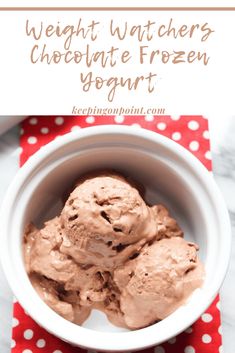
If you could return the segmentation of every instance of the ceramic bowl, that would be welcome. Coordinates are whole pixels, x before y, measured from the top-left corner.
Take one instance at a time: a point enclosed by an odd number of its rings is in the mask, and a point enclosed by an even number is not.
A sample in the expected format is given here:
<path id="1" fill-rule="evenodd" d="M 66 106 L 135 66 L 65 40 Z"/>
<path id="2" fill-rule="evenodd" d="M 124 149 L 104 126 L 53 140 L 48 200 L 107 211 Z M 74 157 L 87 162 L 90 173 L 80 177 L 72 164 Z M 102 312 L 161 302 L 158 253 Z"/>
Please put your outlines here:
<path id="1" fill-rule="evenodd" d="M 229 260 L 231 237 L 228 213 L 223 199 L 211 175 L 201 163 L 189 152 L 178 144 L 158 134 L 144 129 L 116 125 L 93 127 L 70 133 L 51 142 L 30 158 L 17 174 L 8 191 L 1 208 L 1 255 L 4 271 L 16 298 L 37 323 L 53 334 L 74 345 L 102 351 L 132 351 L 159 344 L 177 335 L 191 325 L 207 308 L 216 296 L 225 276 Z M 41 300 L 32 287 L 25 270 L 22 254 L 22 237 L 25 225 L 31 221 L 40 226 L 47 220 L 59 213 L 62 207 L 62 198 L 64 191 L 70 187 L 80 175 L 87 171 L 112 168 L 121 172 L 144 184 L 146 191 L 146 199 L 150 204 L 165 203 L 184 231 L 186 240 L 197 242 L 200 248 L 199 256 L 205 266 L 206 275 L 204 285 L 189 298 L 188 302 L 162 321 L 145 328 L 133 331 L 129 331 L 115 327 L 108 322 L 104 314 L 94 311 L 82 328 L 60 317 Z"/>

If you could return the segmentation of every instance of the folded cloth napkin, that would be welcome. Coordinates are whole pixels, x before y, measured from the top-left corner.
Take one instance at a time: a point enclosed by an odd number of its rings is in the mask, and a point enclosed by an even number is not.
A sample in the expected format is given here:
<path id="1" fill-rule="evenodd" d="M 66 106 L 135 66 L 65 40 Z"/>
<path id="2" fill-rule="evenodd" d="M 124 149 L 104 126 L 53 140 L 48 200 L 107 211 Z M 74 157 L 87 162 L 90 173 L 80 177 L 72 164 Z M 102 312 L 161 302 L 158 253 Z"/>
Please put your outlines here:
<path id="1" fill-rule="evenodd" d="M 178 142 L 194 154 L 205 166 L 211 172 L 211 164 L 210 145 L 208 127 L 208 122 L 203 116 L 182 116 L 178 117 L 164 116 L 73 116 L 60 117 L 50 116 L 48 117 L 30 117 L 22 123 L 20 143 L 21 148 L 20 163 L 22 166 L 30 156 L 47 143 L 66 133 L 94 125 L 111 124 L 123 124 L 148 129 L 168 137 Z M 164 343 L 158 346 L 140 351 L 146 353 L 222 353 L 221 330 L 219 304 L 220 304 L 218 295 L 215 300 L 203 315 L 190 327 L 186 331 Z M 78 353 L 87 352 L 86 350 L 72 346 L 49 333 L 35 323 L 23 309 L 18 302 L 15 302 L 13 316 L 12 353 Z"/>

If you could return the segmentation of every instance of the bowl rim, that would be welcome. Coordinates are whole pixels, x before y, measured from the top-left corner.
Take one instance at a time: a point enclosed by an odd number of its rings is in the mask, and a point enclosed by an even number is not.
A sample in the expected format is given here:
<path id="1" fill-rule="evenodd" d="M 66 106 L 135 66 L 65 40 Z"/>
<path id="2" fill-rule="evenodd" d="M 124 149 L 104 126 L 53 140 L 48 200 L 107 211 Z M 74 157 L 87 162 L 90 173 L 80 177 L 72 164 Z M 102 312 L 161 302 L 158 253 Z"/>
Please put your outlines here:
<path id="1" fill-rule="evenodd" d="M 222 284 L 228 268 L 231 246 L 231 229 L 228 211 L 222 196 L 215 182 L 208 171 L 198 159 L 186 149 L 177 143 L 158 133 L 139 128 L 120 125 L 100 125 L 86 128 L 66 134 L 55 140 L 49 143 L 29 158 L 29 159 L 17 173 L 10 186 L 1 205 L 0 217 L 3 221 L 2 232 L 2 244 L 0 248 L 0 253 L 2 265 L 5 275 L 15 295 L 21 304 L 37 323 L 53 334 L 64 340 L 76 345 L 83 347 L 97 350 L 112 351 L 137 350 L 159 344 L 178 334 L 193 323 L 207 308 L 213 300 Z M 16 283 L 9 254 L 8 239 L 8 226 L 10 215 L 9 205 L 14 205 L 14 201 L 19 192 L 22 185 L 40 164 L 49 156 L 59 148 L 83 138 L 91 137 L 97 135 L 108 135 L 106 134 L 134 135 L 135 137 L 144 139 L 159 145 L 163 145 L 177 156 L 184 160 L 195 172 L 200 177 L 210 195 L 217 210 L 220 215 L 220 222 L 225 230 L 223 235 L 224 241 L 223 247 L 224 261 L 217 276 L 217 280 L 215 285 L 211 287 L 203 301 L 199 302 L 198 306 L 195 310 L 196 316 L 187 317 L 184 323 L 181 323 L 173 333 L 170 325 L 168 333 L 162 330 L 163 334 L 160 338 L 156 329 L 156 324 L 150 326 L 136 331 L 112 333 L 95 331 L 78 326 L 62 318 L 41 301 L 35 291 L 35 302 L 39 307 L 33 309 L 30 301 L 24 297 L 22 288 Z M 53 320 L 48 320 L 48 317 L 41 316 L 39 309 L 46 313 Z M 62 324 L 54 328 L 55 319 Z M 167 322 L 166 318 L 162 322 Z M 68 330 L 63 329 L 67 326 Z"/>

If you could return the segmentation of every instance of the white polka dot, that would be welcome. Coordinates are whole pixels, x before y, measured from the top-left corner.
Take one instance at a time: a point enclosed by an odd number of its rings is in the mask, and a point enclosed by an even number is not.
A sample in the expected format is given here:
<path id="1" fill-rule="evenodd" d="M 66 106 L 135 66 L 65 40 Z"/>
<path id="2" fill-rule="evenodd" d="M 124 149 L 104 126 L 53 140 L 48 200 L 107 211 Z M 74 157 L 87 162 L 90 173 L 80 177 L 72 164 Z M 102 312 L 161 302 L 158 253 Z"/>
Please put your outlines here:
<path id="1" fill-rule="evenodd" d="M 218 332 L 221 336 L 222 334 L 222 326 L 220 325 L 218 329 Z"/>
<path id="2" fill-rule="evenodd" d="M 206 343 L 210 343 L 212 340 L 211 336 L 208 334 L 204 334 L 202 337 L 202 342 L 208 344 Z"/>
<path id="3" fill-rule="evenodd" d="M 220 305 L 220 301 L 219 300 L 216 304 L 217 309 L 220 310 L 221 309 Z"/>
<path id="4" fill-rule="evenodd" d="M 166 123 L 162 122 L 161 122 L 157 124 L 157 128 L 162 131 L 166 129 Z"/>
<path id="5" fill-rule="evenodd" d="M 24 129 L 22 127 L 20 130 L 20 135 L 23 135 L 24 133 Z"/>
<path id="6" fill-rule="evenodd" d="M 219 348 L 219 353 L 223 353 L 223 347 L 222 344 Z"/>
<path id="7" fill-rule="evenodd" d="M 30 124 L 32 125 L 36 125 L 38 123 L 38 119 L 36 118 L 31 118 L 29 121 Z"/>
<path id="8" fill-rule="evenodd" d="M 145 121 L 149 122 L 154 121 L 154 116 L 152 115 L 146 115 L 145 117 Z"/>
<path id="9" fill-rule="evenodd" d="M 203 133 L 203 137 L 206 139 L 209 139 L 209 131 L 207 130 L 206 129 Z"/>
<path id="10" fill-rule="evenodd" d="M 42 134 L 47 134 L 49 131 L 50 130 L 46 127 L 42 127 L 41 130 L 40 130 Z"/>
<path id="11" fill-rule="evenodd" d="M 39 339 L 36 343 L 36 345 L 38 348 L 42 348 L 45 347 L 46 343 L 47 342 L 43 339 Z"/>
<path id="12" fill-rule="evenodd" d="M 174 337 L 169 340 L 168 341 L 169 344 L 174 344 L 176 341 L 176 337 Z"/>
<path id="13" fill-rule="evenodd" d="M 202 321 L 207 322 L 205 323 L 211 322 L 213 318 L 211 314 L 207 313 L 205 313 L 201 316 L 202 320 Z"/>
<path id="14" fill-rule="evenodd" d="M 53 351 L 53 353 L 62 353 L 62 351 L 60 350 L 57 350 Z"/>
<path id="15" fill-rule="evenodd" d="M 33 353 L 30 349 L 26 349 L 21 352 L 23 353 Z"/>
<path id="16" fill-rule="evenodd" d="M 209 151 L 208 150 L 205 154 L 205 158 L 209 160 L 211 160 L 211 152 Z"/>
<path id="17" fill-rule="evenodd" d="M 190 327 L 186 329 L 185 332 L 190 334 L 191 333 L 193 332 L 193 328 L 191 327 Z"/>
<path id="18" fill-rule="evenodd" d="M 179 120 L 180 118 L 180 116 L 171 116 L 171 119 L 175 121 Z"/>
<path id="19" fill-rule="evenodd" d="M 80 128 L 82 127 L 76 125 L 72 127 L 70 131 L 72 132 L 75 131 L 82 129 Z"/>
<path id="20" fill-rule="evenodd" d="M 30 136 L 27 141 L 28 141 L 29 144 L 33 144 L 37 143 L 37 138 L 33 136 Z"/>
<path id="21" fill-rule="evenodd" d="M 115 122 L 118 123 L 123 123 L 124 121 L 124 116 L 120 115 L 119 116 L 115 116 L 114 119 Z"/>
<path id="22" fill-rule="evenodd" d="M 26 331 L 25 329 L 23 336 L 24 334 L 24 338 L 28 340 L 32 339 L 32 338 L 34 334 L 34 333 L 31 329 L 27 329 Z"/>
<path id="23" fill-rule="evenodd" d="M 189 145 L 190 150 L 193 151 L 197 151 L 199 148 L 199 143 L 196 141 L 191 141 Z"/>
<path id="24" fill-rule="evenodd" d="M 193 346 L 186 346 L 184 350 L 184 353 L 195 353 L 195 350 Z"/>
<path id="25" fill-rule="evenodd" d="M 154 348 L 154 353 L 165 353 L 165 349 L 161 346 L 158 346 Z"/>
<path id="26" fill-rule="evenodd" d="M 197 121 L 193 120 L 191 121 L 189 121 L 188 124 L 188 128 L 191 130 L 197 130 L 199 127 L 199 123 Z"/>
<path id="27" fill-rule="evenodd" d="M 86 122 L 90 124 L 94 123 L 95 122 L 95 118 L 92 116 L 90 116 L 86 118 Z"/>
<path id="28" fill-rule="evenodd" d="M 176 141 L 179 141 L 181 138 L 182 137 L 180 132 L 174 132 L 172 135 L 172 139 Z"/>
<path id="29" fill-rule="evenodd" d="M 140 124 L 136 123 L 134 123 L 130 126 L 138 128 L 142 128 Z"/>
<path id="30" fill-rule="evenodd" d="M 64 118 L 62 117 L 56 117 L 55 120 L 55 124 L 58 125 L 62 125 L 64 122 Z"/>
<path id="31" fill-rule="evenodd" d="M 15 327 L 19 325 L 19 320 L 17 318 L 13 317 L 12 326 Z"/>
<path id="32" fill-rule="evenodd" d="M 11 339 L 11 348 L 14 348 L 16 345 L 16 343 L 14 339 Z"/>

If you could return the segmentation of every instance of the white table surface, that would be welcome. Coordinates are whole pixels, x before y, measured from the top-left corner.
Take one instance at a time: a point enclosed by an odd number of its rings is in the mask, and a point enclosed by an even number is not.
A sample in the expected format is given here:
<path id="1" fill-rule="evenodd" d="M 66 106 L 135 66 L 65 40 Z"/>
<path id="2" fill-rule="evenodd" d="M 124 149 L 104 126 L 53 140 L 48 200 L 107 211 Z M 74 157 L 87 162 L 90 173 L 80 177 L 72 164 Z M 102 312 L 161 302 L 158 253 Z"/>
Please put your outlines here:
<path id="1" fill-rule="evenodd" d="M 224 353 L 235 353 L 235 256 L 235 158 L 235 117 L 227 118 L 219 117 L 209 119 L 210 127 L 212 156 L 214 176 L 223 194 L 227 204 L 231 218 L 233 239 L 233 244 L 230 264 L 228 273 L 221 289 L 221 304 L 223 341 Z M 19 129 L 15 127 L 0 137 L 0 203 L 8 186 L 18 169 L 19 143 Z M 0 325 L 0 353 L 10 353 L 11 331 L 12 303 L 12 293 L 8 286 L 0 266 L 0 310 L 1 314 Z"/>

